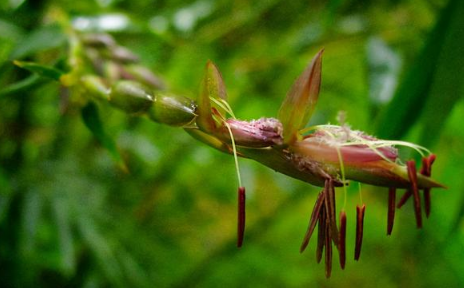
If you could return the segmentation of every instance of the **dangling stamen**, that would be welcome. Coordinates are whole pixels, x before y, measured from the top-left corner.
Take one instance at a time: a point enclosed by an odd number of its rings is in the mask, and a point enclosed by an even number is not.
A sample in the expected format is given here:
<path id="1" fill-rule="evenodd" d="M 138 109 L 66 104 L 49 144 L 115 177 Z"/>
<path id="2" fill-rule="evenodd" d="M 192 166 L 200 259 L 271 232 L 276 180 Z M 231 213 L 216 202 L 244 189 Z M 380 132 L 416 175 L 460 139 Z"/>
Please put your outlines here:
<path id="1" fill-rule="evenodd" d="M 320 210 L 318 224 L 318 237 L 316 255 L 316 260 L 319 264 L 322 258 L 322 254 L 324 249 L 326 237 L 326 214 L 325 205 L 322 205 Z"/>
<path id="2" fill-rule="evenodd" d="M 324 192 L 325 194 L 325 203 L 327 214 L 327 219 L 330 226 L 331 234 L 331 236 L 336 246 L 338 247 L 338 231 L 336 223 L 336 213 L 335 194 L 335 190 L 333 184 L 333 180 L 329 178 L 325 182 Z"/>
<path id="3" fill-rule="evenodd" d="M 426 217 L 428 218 L 430 213 L 430 188 L 424 188 L 424 200 Z M 425 176 L 430 176 L 429 173 L 430 168 L 429 165 L 429 157 L 423 157 L 422 160 L 422 166 L 420 171 L 420 175 L 421 174 Z"/>
<path id="4" fill-rule="evenodd" d="M 241 247 L 243 243 L 245 227 L 245 221 L 246 217 L 245 212 L 245 202 L 246 198 L 245 191 L 245 187 L 239 187 L 238 190 L 238 210 L 237 241 L 237 247 Z"/>
<path id="5" fill-rule="evenodd" d="M 340 222 L 339 239 L 340 243 L 339 244 L 339 257 L 341 269 L 345 269 L 346 257 L 346 213 L 343 209 L 340 213 Z"/>
<path id="6" fill-rule="evenodd" d="M 403 206 L 412 195 L 412 193 L 410 189 L 408 189 L 403 195 L 399 202 L 398 201 L 397 208 L 399 209 Z"/>
<path id="7" fill-rule="evenodd" d="M 363 228 L 364 220 L 365 208 L 366 208 L 365 204 L 362 204 L 362 206 L 357 205 L 356 209 L 357 213 L 356 228 L 356 232 L 355 251 L 355 255 L 354 259 L 357 261 L 360 257 L 362 244 L 363 236 Z"/>
<path id="8" fill-rule="evenodd" d="M 304 237 L 302 244 L 300 248 L 300 253 L 302 253 L 306 248 L 309 243 L 311 237 L 315 228 L 318 219 L 320 214 L 321 208 L 323 206 L 325 197 L 324 191 L 320 192 L 314 206 L 311 216 L 307 231 Z"/>
<path id="9" fill-rule="evenodd" d="M 331 274 L 332 266 L 332 239 L 336 237 L 330 234 L 332 233 L 331 227 L 331 223 L 329 222 L 329 218 L 326 218 L 326 232 L 325 237 L 326 235 L 325 244 L 326 248 L 325 253 L 325 266 L 326 278 L 330 278 Z"/>
<path id="10" fill-rule="evenodd" d="M 242 185 L 238 161 L 237 151 L 233 134 L 229 124 L 225 120 L 221 118 L 222 121 L 227 128 L 228 129 L 231 140 L 237 175 L 239 185 L 238 192 L 238 211 L 237 234 L 237 247 L 240 248 L 243 243 L 245 227 L 245 210 L 246 202 L 245 189 Z M 215 117 L 222 117 L 214 107 L 212 109 Z"/>
<path id="11" fill-rule="evenodd" d="M 433 153 L 428 157 L 424 157 L 422 160 L 422 168 L 420 173 L 423 175 L 430 177 L 431 175 L 431 167 L 436 157 Z M 425 211 L 427 219 L 429 217 L 431 209 L 431 199 L 430 188 L 424 188 Z"/>
<path id="12" fill-rule="evenodd" d="M 416 161 L 412 160 L 411 161 L 407 161 L 407 167 L 409 179 L 411 184 L 411 188 L 414 198 L 414 205 L 416 220 L 417 227 L 420 228 L 422 227 L 421 208 L 420 196 L 419 194 L 417 182 L 417 176 L 416 171 L 415 162 Z"/>
<path id="13" fill-rule="evenodd" d="M 387 230 L 387 235 L 391 235 L 394 223 L 395 212 L 396 192 L 396 188 L 392 187 L 389 188 L 388 203 L 388 211 Z"/>

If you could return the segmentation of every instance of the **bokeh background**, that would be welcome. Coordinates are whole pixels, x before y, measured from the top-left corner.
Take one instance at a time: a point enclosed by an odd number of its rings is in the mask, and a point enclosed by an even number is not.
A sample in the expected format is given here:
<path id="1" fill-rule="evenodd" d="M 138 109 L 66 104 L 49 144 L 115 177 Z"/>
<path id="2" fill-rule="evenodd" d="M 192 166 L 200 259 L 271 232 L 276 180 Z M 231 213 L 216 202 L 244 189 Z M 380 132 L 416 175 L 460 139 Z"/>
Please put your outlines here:
<path id="1" fill-rule="evenodd" d="M 464 118 L 464 5 L 462 0 L 352 0 L 296 1 L 200 0 L 193 1 L 117 0 L 0 0 L 0 287 L 464 287 L 464 179 Z M 145 118 L 129 116 L 107 105 L 99 105 L 106 133 L 114 140 L 129 170 L 124 173 L 83 123 L 79 103 L 63 104 L 64 89 L 56 82 L 36 76 L 13 65 L 12 60 L 19 59 L 51 65 L 68 57 L 66 35 L 62 30 L 64 14 L 78 31 L 109 33 L 141 58 L 141 63 L 164 79 L 171 92 L 195 98 L 208 58 L 217 64 L 225 80 L 231 105 L 239 118 L 246 119 L 275 116 L 282 100 L 295 79 L 319 49 L 325 48 L 321 96 L 311 124 L 337 123 L 338 111 L 344 111 L 351 127 L 385 138 L 407 140 L 426 146 L 438 156 L 432 176 L 450 188 L 432 191 L 432 214 L 421 230 L 416 229 L 412 206 L 410 202 L 397 213 L 393 236 L 386 237 L 387 189 L 362 185 L 362 198 L 367 207 L 363 251 L 359 262 L 354 261 L 355 208 L 359 201 L 358 184 L 349 187 L 347 203 L 348 229 L 348 258 L 346 270 L 342 271 L 335 256 L 332 277 L 325 280 L 324 267 L 315 262 L 315 241 L 303 255 L 298 250 L 319 188 L 291 179 L 249 160 L 240 160 L 243 180 L 248 192 L 246 233 L 244 248 L 236 249 L 236 177 L 233 159 L 196 141 L 181 129 L 159 125 Z M 343 203 L 343 193 L 338 192 L 338 203 Z M 415 157 L 408 151 L 402 151 L 404 157 Z"/>

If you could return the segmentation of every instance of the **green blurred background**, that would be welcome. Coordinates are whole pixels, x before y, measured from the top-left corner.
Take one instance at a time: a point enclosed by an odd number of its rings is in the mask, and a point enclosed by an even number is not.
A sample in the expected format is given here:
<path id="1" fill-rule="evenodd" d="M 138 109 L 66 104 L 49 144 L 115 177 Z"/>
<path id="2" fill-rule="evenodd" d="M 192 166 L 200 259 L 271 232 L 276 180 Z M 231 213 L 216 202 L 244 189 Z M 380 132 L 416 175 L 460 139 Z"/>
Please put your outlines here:
<path id="1" fill-rule="evenodd" d="M 193 1 L 117 0 L 0 0 L 0 287 L 464 287 L 464 181 L 462 176 L 464 159 L 464 100 L 464 4 L 462 0 L 361 0 L 292 1 L 202 0 Z M 332 277 L 326 280 L 323 265 L 316 265 L 314 240 L 302 256 L 298 251 L 319 188 L 291 179 L 249 160 L 240 160 L 243 180 L 248 192 L 246 237 L 243 249 L 236 249 L 236 178 L 233 159 L 196 141 L 180 129 L 159 125 L 141 117 L 132 117 L 106 105 L 99 105 L 106 133 L 115 141 L 130 173 L 123 172 L 83 123 L 78 103 L 66 104 L 66 90 L 57 83 L 31 74 L 14 66 L 12 60 L 21 59 L 50 65 L 67 58 L 66 37 L 56 22 L 65 14 L 76 29 L 87 32 L 108 32 L 141 58 L 141 63 L 162 77 L 172 92 L 195 99 L 207 59 L 217 64 L 225 80 L 231 105 L 239 119 L 274 117 L 289 87 L 319 49 L 325 48 L 321 96 L 311 124 L 335 123 L 338 111 L 344 111 L 352 127 L 383 138 L 408 140 L 426 146 L 438 155 L 432 176 L 450 188 L 433 191 L 432 214 L 421 230 L 416 229 L 412 204 L 407 205 L 398 212 L 392 237 L 386 237 L 387 190 L 363 184 L 362 195 L 366 208 L 364 244 L 361 260 L 354 262 L 355 206 L 359 202 L 358 185 L 349 188 L 347 203 L 348 231 L 348 259 L 345 271 L 340 270 L 335 256 Z M 337 193 L 338 203 L 343 203 L 343 193 Z"/>

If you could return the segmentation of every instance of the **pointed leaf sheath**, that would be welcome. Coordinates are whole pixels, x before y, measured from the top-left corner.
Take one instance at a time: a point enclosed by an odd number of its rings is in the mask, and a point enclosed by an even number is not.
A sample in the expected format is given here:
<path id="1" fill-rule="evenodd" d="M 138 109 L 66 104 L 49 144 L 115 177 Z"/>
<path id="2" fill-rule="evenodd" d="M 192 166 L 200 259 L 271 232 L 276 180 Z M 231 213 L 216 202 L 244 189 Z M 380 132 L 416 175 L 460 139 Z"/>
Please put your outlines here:
<path id="1" fill-rule="evenodd" d="M 339 241 L 339 257 L 341 269 L 345 269 L 346 259 L 346 213 L 343 209 L 340 213 L 340 220 Z"/>
<path id="2" fill-rule="evenodd" d="M 246 198 L 245 191 L 245 187 L 239 187 L 238 190 L 238 215 L 237 236 L 237 247 L 241 247 L 243 243 L 244 234 L 245 228 L 245 202 Z"/>
<path id="3" fill-rule="evenodd" d="M 422 227 L 421 206 L 420 197 L 417 182 L 417 174 L 416 172 L 415 161 L 413 160 L 409 161 L 407 161 L 407 167 L 409 179 L 411 184 L 411 188 L 414 199 L 414 205 L 416 221 L 417 227 L 420 228 Z"/>
<path id="4" fill-rule="evenodd" d="M 278 118 L 283 123 L 284 143 L 290 143 L 297 139 L 295 137 L 297 131 L 305 126 L 309 120 L 315 108 L 320 90 L 321 80 L 322 57 L 323 49 L 316 54 L 316 55 L 308 66 L 295 82 L 286 97 L 279 111 Z"/>
<path id="5" fill-rule="evenodd" d="M 388 211 L 387 230 L 387 235 L 391 235 L 394 223 L 395 212 L 396 192 L 396 188 L 391 187 L 390 189 L 389 187 L 388 204 Z"/>
<path id="6" fill-rule="evenodd" d="M 355 251 L 355 255 L 354 260 L 358 261 L 360 257 L 362 244 L 363 236 L 363 230 L 364 218 L 365 210 L 366 206 L 363 204 L 360 208 L 359 204 L 356 208 L 357 213 L 356 228 L 356 232 Z"/>
<path id="7" fill-rule="evenodd" d="M 320 214 L 321 208 L 324 204 L 325 195 L 323 190 L 322 192 L 320 192 L 314 206 L 311 216 L 307 231 L 304 237 L 304 239 L 300 248 L 300 253 L 304 252 L 304 251 L 309 243 L 310 239 L 312 235 L 318 220 Z"/>
<path id="8" fill-rule="evenodd" d="M 196 121 L 200 129 L 206 132 L 211 132 L 216 129 L 216 125 L 213 119 L 211 111 L 211 102 L 210 98 L 227 100 L 226 89 L 221 75 L 219 71 L 215 65 L 210 61 L 208 61 L 205 71 L 205 75 L 201 84 L 200 92 L 198 100 L 198 106 L 197 111 L 198 117 Z"/>

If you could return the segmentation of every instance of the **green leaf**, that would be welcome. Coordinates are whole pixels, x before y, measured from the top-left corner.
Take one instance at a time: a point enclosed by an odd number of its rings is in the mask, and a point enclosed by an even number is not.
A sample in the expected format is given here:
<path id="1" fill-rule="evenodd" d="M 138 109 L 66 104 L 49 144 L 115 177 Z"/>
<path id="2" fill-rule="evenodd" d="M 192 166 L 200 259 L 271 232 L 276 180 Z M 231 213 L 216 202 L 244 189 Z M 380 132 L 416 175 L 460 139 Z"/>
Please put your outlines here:
<path id="1" fill-rule="evenodd" d="M 73 242 L 73 238 L 70 215 L 69 207 L 69 203 L 61 197 L 57 196 L 58 197 L 54 197 L 52 205 L 53 210 L 55 218 L 56 225 L 58 229 L 58 240 L 60 252 L 61 263 L 61 267 L 64 274 L 69 276 L 74 274 L 76 264 L 75 253 Z"/>
<path id="2" fill-rule="evenodd" d="M 12 84 L 2 89 L 0 89 L 0 98 L 10 95 L 16 94 L 27 95 L 26 93 L 20 93 L 29 90 L 31 90 L 51 80 L 43 78 L 35 74 L 33 74 L 27 78 Z"/>
<path id="3" fill-rule="evenodd" d="M 430 92 L 431 85 L 437 77 L 436 69 L 440 62 L 445 49 L 444 46 L 449 44 L 445 44 L 445 39 L 449 38 L 450 30 L 450 26 L 455 22 L 459 22 L 459 19 L 452 20 L 457 17 L 456 8 L 459 0 L 450 0 L 446 8 L 442 10 L 440 17 L 433 30 L 430 34 L 423 49 L 397 90 L 392 101 L 380 116 L 377 130 L 377 135 L 382 138 L 389 139 L 398 139 L 406 134 L 419 118 L 426 102 L 433 95 Z M 453 54 L 462 53 L 462 47 Z M 459 43 L 462 39 L 454 39 Z"/>
<path id="4" fill-rule="evenodd" d="M 123 287 L 123 273 L 121 267 L 116 258 L 114 251 L 107 240 L 100 232 L 97 226 L 97 223 L 83 211 L 80 211 L 77 220 L 78 229 L 85 243 L 90 249 L 97 260 L 108 280 L 116 287 Z"/>
<path id="5" fill-rule="evenodd" d="M 22 28 L 8 21 L 1 19 L 0 20 L 0 38 L 6 40 L 8 40 L 14 42 L 18 41 L 23 37 L 24 31 Z"/>
<path id="6" fill-rule="evenodd" d="M 0 188 L 1 186 L 0 193 L 0 223 L 2 223 L 8 212 L 9 208 L 12 198 L 13 195 L 11 185 L 9 181 L 4 173 L 0 167 Z"/>
<path id="7" fill-rule="evenodd" d="M 458 232 L 461 226 L 461 223 L 464 218 L 464 197 L 461 196 L 461 199 L 459 200 L 458 211 L 455 217 L 455 221 L 454 219 L 453 222 L 451 226 L 450 233 L 454 233 Z M 461 193 L 460 193 L 461 195 L 463 194 Z"/>
<path id="8" fill-rule="evenodd" d="M 6 41 L 0 38 L 0 65 L 3 65 L 9 58 L 9 56 L 14 46 L 14 45 L 12 42 L 8 41 Z"/>
<path id="9" fill-rule="evenodd" d="M 40 190 L 36 189 L 33 189 L 24 194 L 24 203 L 22 207 L 22 220 L 21 249 L 24 256 L 30 256 L 34 253 L 36 245 L 37 236 L 37 232 L 39 228 L 42 216 L 44 200 L 43 196 Z"/>
<path id="10" fill-rule="evenodd" d="M 115 253 L 115 257 L 120 264 L 121 268 L 125 273 L 130 282 L 135 284 L 132 284 L 137 287 L 148 287 L 150 282 L 147 278 L 143 268 L 130 253 L 123 247 L 120 246 L 116 248 L 117 253 Z"/>
<path id="11" fill-rule="evenodd" d="M 66 37 L 60 27 L 56 25 L 52 25 L 35 30 L 24 38 L 23 40 L 18 42 L 17 47 L 11 56 L 12 59 L 16 59 L 23 58 L 30 55 L 40 52 L 59 47 L 66 42 Z"/>
<path id="12" fill-rule="evenodd" d="M 216 130 L 216 125 L 212 117 L 211 106 L 211 102 L 210 98 L 217 99 L 221 99 L 227 102 L 227 96 L 225 86 L 221 75 L 219 71 L 215 65 L 210 61 L 208 61 L 206 67 L 205 75 L 202 82 L 199 96 L 198 101 L 198 107 L 197 112 L 198 116 L 197 121 L 199 128 L 206 132 L 210 132 Z"/>
<path id="13" fill-rule="evenodd" d="M 453 14 L 451 15 L 450 24 L 446 34 L 441 52 L 438 56 L 438 60 L 436 70 L 429 94 L 428 100 L 425 106 L 422 120 L 423 128 L 420 143 L 424 145 L 431 145 L 438 137 L 440 131 L 455 105 L 464 95 L 464 86 L 463 82 L 464 72 L 464 55 L 463 51 L 464 43 L 464 22 L 462 18 L 464 14 L 464 1 L 453 1 L 458 3 L 454 5 Z"/>
<path id="14" fill-rule="evenodd" d="M 83 120 L 88 129 L 91 131 L 100 144 L 108 150 L 113 159 L 118 165 L 122 170 L 127 172 L 127 167 L 124 162 L 118 150 L 115 142 L 110 136 L 105 133 L 103 125 L 101 120 L 99 114 L 97 106 L 93 102 L 89 102 L 82 110 L 82 114 Z"/>
<path id="15" fill-rule="evenodd" d="M 44 77 L 59 81 L 61 76 L 65 73 L 64 72 L 53 67 L 49 66 L 47 66 L 32 62 L 20 61 L 16 60 L 15 59 L 14 64 L 21 68 L 25 69 Z"/>
<path id="16" fill-rule="evenodd" d="M 304 71 L 295 82 L 286 97 L 280 108 L 278 115 L 279 120 L 282 121 L 284 141 L 286 143 L 293 141 L 297 131 L 304 127 L 308 122 L 311 117 L 317 103 L 321 82 L 322 57 L 323 49 L 316 54 L 316 55 Z"/>

